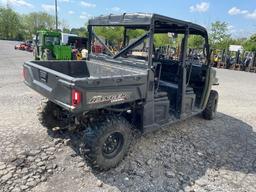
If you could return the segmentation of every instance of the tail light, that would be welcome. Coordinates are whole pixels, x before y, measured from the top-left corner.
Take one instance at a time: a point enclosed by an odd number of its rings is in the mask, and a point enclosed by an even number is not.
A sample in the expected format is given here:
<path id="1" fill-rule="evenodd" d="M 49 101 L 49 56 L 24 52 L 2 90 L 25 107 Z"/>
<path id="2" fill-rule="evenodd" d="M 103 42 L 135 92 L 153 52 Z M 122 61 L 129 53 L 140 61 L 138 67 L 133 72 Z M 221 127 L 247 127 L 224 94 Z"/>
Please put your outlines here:
<path id="1" fill-rule="evenodd" d="M 77 90 L 72 90 L 72 106 L 76 107 L 77 106 L 81 103 L 81 92 L 80 92 Z"/>

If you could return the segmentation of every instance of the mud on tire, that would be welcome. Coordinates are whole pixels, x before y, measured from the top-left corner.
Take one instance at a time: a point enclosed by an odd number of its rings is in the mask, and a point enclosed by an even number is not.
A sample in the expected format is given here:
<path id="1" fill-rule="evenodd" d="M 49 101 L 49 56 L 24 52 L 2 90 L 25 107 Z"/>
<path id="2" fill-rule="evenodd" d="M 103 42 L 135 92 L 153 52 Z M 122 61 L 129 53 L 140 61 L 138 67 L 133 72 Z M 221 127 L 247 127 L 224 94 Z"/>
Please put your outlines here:
<path id="1" fill-rule="evenodd" d="M 40 110 L 38 116 L 39 114 L 39 120 L 41 124 L 45 127 L 49 129 L 51 129 L 57 126 L 58 124 L 58 122 L 54 114 L 54 112 L 58 106 L 54 103 L 48 100 L 43 100 L 41 103 Z"/>
<path id="2" fill-rule="evenodd" d="M 218 92 L 214 90 L 211 90 L 206 107 L 202 113 L 203 117 L 207 120 L 211 120 L 215 118 L 217 110 L 218 100 Z"/>
<path id="3" fill-rule="evenodd" d="M 82 146 L 81 151 L 87 161 L 91 164 L 93 168 L 100 170 L 107 170 L 111 168 L 116 167 L 118 164 L 124 157 L 128 151 L 132 138 L 132 127 L 130 123 L 123 117 L 110 116 L 106 116 L 101 122 L 96 122 L 85 130 L 83 137 L 83 142 L 84 142 Z"/>

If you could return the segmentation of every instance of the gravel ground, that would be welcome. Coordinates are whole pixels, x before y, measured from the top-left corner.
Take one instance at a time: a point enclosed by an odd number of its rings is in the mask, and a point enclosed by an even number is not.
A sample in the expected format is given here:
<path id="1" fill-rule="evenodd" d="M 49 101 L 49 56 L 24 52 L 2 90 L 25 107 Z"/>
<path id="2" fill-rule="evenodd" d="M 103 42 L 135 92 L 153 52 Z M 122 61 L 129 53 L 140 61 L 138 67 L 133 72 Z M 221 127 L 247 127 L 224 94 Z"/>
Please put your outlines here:
<path id="1" fill-rule="evenodd" d="M 23 84 L 21 72 L 23 62 L 32 59 L 32 54 L 24 51 L 15 51 L 13 47 L 16 42 L 0 41 L 0 115 L 0 191 L 31 191 L 38 192 L 55 191 L 59 192 L 96 191 L 175 191 L 180 192 L 185 191 L 189 192 L 198 191 L 238 191 L 251 192 L 256 191 L 256 88 L 256 74 L 226 70 L 217 70 L 220 86 L 214 88 L 219 91 L 220 97 L 217 118 L 212 121 L 207 121 L 198 116 L 136 139 L 133 144 L 129 153 L 119 166 L 106 172 L 98 172 L 92 171 L 79 155 L 78 148 L 80 136 L 78 132 L 47 132 L 39 122 L 38 117 L 40 103 L 43 98 Z"/>

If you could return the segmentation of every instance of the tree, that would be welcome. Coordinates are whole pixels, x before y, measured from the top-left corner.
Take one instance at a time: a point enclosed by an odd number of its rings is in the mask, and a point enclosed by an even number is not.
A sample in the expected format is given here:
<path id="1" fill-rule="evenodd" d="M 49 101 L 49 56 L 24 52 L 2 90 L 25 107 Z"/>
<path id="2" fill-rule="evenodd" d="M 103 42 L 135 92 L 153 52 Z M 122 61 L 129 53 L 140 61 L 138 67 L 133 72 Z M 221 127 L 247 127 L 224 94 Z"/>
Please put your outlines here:
<path id="1" fill-rule="evenodd" d="M 235 39 L 233 38 L 229 38 L 228 41 L 228 45 L 242 45 L 246 40 L 246 38 L 239 38 Z"/>
<path id="2" fill-rule="evenodd" d="M 256 34 L 253 35 L 244 42 L 243 45 L 246 51 L 256 51 Z"/>
<path id="3" fill-rule="evenodd" d="M 62 32 L 65 33 L 70 33 L 71 32 L 70 29 L 66 28 L 63 28 Z"/>
<path id="4" fill-rule="evenodd" d="M 33 12 L 27 15 L 20 15 L 18 14 L 10 8 L 1 8 L 0 6 L 0 38 L 3 39 L 13 39 L 22 40 L 32 38 L 32 37 L 38 30 L 45 29 L 55 29 L 55 17 L 44 12 Z M 65 32 L 69 32 L 69 29 L 67 29 L 67 25 L 64 20 L 60 24 L 64 29 Z M 83 33 L 86 34 L 86 32 Z"/>
<path id="5" fill-rule="evenodd" d="M 171 43 L 171 37 L 167 36 L 169 35 L 165 33 L 166 34 L 155 34 L 154 37 L 154 43 L 156 47 L 164 46 L 166 45 L 170 45 Z"/>
<path id="6" fill-rule="evenodd" d="M 202 36 L 198 35 L 190 35 L 188 41 L 188 45 L 190 48 L 194 48 L 198 49 L 203 48 L 204 44 L 204 38 Z"/>
<path id="7" fill-rule="evenodd" d="M 210 35 L 210 42 L 213 48 L 216 48 L 223 49 L 227 48 L 228 44 L 228 40 L 229 40 L 231 36 L 228 32 L 228 24 L 225 22 L 217 21 L 211 24 Z"/>
<path id="8" fill-rule="evenodd" d="M 44 12 L 33 12 L 31 13 L 23 16 L 23 20 L 24 26 L 28 33 L 30 37 L 31 38 L 34 33 L 35 35 L 37 31 L 43 29 L 54 29 L 55 27 L 55 20 L 54 16 L 48 14 Z"/>
<path id="9" fill-rule="evenodd" d="M 106 41 L 107 44 L 113 47 L 118 48 L 116 47 L 121 47 L 121 44 L 123 40 L 124 28 L 125 27 L 94 27 L 94 31 L 97 35 L 98 37 L 102 38 L 103 41 Z"/>
<path id="10" fill-rule="evenodd" d="M 11 9 L 9 8 L 0 8 L 0 38 L 5 39 L 17 39 L 18 35 L 19 36 L 21 29 L 21 21 L 18 14 Z M 21 36 L 20 38 L 22 38 Z"/>
<path id="11" fill-rule="evenodd" d="M 88 36 L 88 32 L 86 28 L 85 27 L 81 27 L 79 28 L 72 28 L 70 31 L 71 34 L 75 34 L 81 37 L 87 37 Z"/>
<path id="12" fill-rule="evenodd" d="M 145 34 L 145 31 L 141 29 L 129 29 L 128 31 L 127 29 L 127 34 L 130 40 L 131 39 L 136 39 L 140 37 L 144 34 Z"/>
<path id="13" fill-rule="evenodd" d="M 58 27 L 58 28 L 62 29 L 62 32 L 66 33 L 70 33 L 70 28 L 66 20 L 63 19 L 59 22 Z"/>

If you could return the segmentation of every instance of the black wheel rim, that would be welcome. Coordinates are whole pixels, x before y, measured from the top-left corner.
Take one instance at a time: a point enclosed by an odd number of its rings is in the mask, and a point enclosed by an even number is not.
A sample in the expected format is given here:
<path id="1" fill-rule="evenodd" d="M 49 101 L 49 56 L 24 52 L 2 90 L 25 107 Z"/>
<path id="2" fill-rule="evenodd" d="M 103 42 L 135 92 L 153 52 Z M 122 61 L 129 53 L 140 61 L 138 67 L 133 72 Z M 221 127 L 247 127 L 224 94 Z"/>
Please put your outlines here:
<path id="1" fill-rule="evenodd" d="M 108 136 L 103 144 L 102 151 L 104 157 L 107 158 L 112 158 L 114 157 L 122 150 L 124 139 L 122 134 L 118 132 L 114 132 Z"/>

